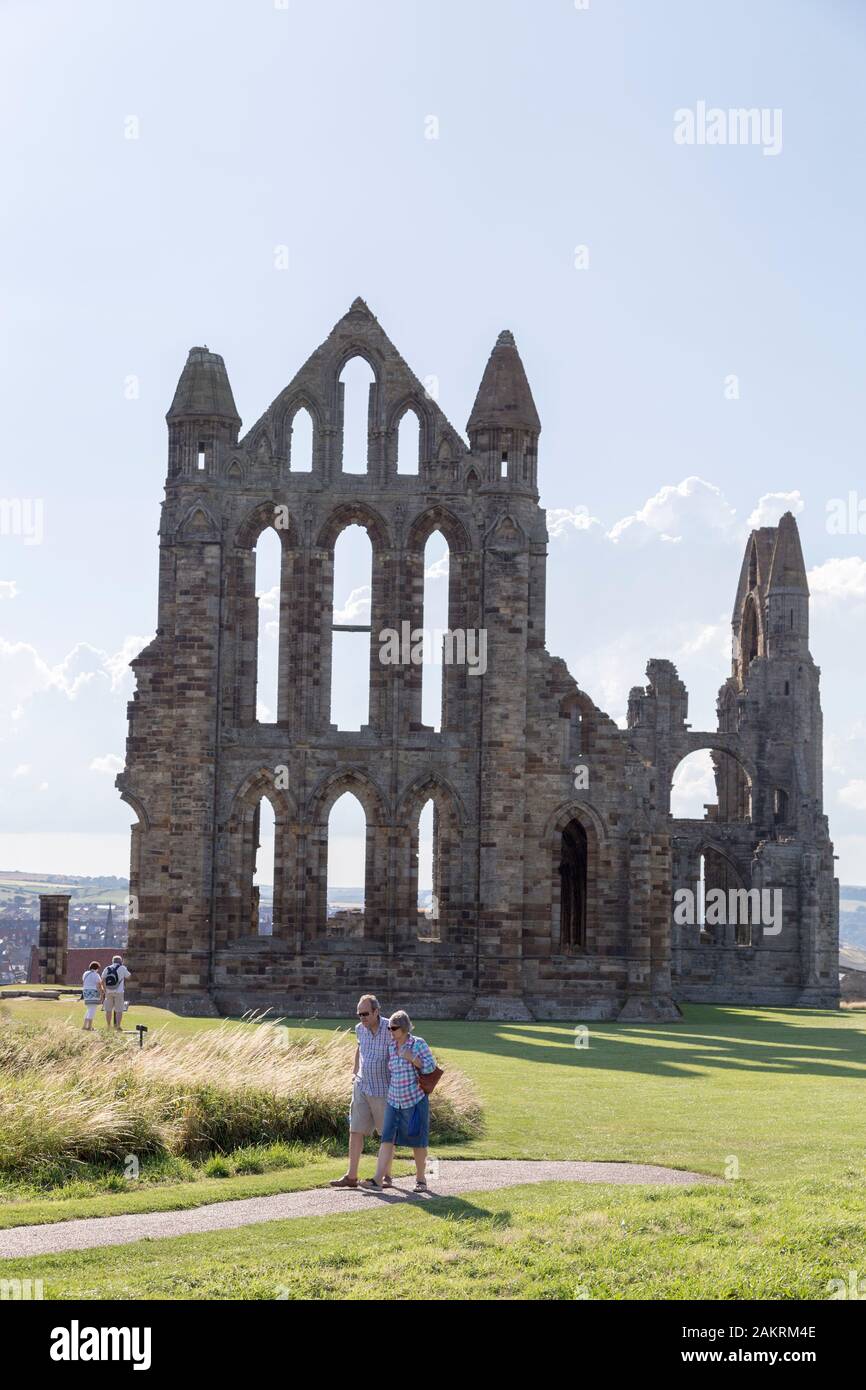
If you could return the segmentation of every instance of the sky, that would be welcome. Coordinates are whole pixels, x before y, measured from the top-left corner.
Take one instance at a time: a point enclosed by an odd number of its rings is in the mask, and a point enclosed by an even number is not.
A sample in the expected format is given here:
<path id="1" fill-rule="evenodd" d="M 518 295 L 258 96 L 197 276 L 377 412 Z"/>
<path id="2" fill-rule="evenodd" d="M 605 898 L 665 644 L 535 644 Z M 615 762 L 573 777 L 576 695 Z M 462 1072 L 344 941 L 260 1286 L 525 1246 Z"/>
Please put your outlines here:
<path id="1" fill-rule="evenodd" d="M 183 0 L 122 3 L 0 0 L 0 400 L 5 435 L 0 468 L 0 868 L 126 874 L 130 813 L 112 785 L 123 756 L 131 658 L 152 636 L 156 617 L 157 528 L 166 464 L 165 414 L 190 345 L 204 343 L 224 356 L 245 428 L 256 420 L 359 294 L 420 378 L 436 377 L 439 405 L 461 433 L 497 332 L 514 331 L 542 420 L 538 478 L 550 528 L 547 644 L 603 709 L 619 722 L 650 657 L 672 658 L 689 689 L 692 727 L 714 728 L 716 691 L 730 670 L 730 617 L 747 529 L 796 512 L 812 588 L 812 652 L 821 667 L 825 730 L 825 801 L 843 882 L 866 884 L 866 714 L 863 707 L 866 529 L 863 404 L 866 345 L 862 88 L 866 10 L 852 0 L 703 0 L 462 0 Z M 766 120 L 749 138 L 715 142 L 701 112 L 756 107 Z M 685 775 L 678 790 L 698 807 L 710 794 L 705 770 Z M 351 883 L 351 835 L 334 853 L 335 872 Z M 854 525 L 833 525 L 834 503 L 854 493 Z"/>

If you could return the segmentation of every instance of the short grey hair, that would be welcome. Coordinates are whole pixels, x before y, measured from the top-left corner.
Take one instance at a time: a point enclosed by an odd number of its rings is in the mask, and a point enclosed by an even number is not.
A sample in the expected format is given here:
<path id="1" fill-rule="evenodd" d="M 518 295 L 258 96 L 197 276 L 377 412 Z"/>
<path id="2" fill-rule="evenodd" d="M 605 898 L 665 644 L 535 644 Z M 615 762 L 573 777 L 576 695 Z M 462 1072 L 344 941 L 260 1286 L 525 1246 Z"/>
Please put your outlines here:
<path id="1" fill-rule="evenodd" d="M 412 1022 L 407 1012 L 403 1010 L 398 1010 L 391 1014 L 390 1021 L 391 1026 L 405 1029 L 410 1033 L 412 1029 Z"/>
<path id="2" fill-rule="evenodd" d="M 379 1002 L 375 996 L 371 994 L 365 994 L 360 997 L 357 1007 L 365 1003 L 369 1003 L 377 1012 L 381 1012 Z"/>

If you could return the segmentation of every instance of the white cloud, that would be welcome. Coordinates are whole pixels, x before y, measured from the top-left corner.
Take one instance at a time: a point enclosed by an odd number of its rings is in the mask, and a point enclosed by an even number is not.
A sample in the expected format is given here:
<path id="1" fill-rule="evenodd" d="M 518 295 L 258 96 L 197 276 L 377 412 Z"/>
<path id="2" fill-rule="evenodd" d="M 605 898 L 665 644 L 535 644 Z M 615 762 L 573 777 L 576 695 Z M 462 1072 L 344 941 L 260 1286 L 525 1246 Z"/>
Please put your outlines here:
<path id="1" fill-rule="evenodd" d="M 840 789 L 837 795 L 840 801 L 858 811 L 866 811 L 866 779 L 856 779 Z"/>
<path id="2" fill-rule="evenodd" d="M 119 692 L 125 684 L 131 684 L 132 674 L 128 669 L 128 662 L 150 639 L 128 637 L 118 652 L 109 653 L 85 643 L 77 643 L 61 661 L 51 667 L 31 644 L 23 642 L 10 643 L 0 637 L 0 726 L 4 717 L 14 721 L 22 719 L 28 702 L 39 693 L 56 690 L 73 702 L 83 690 L 99 685 L 113 692 Z"/>
<path id="3" fill-rule="evenodd" d="M 825 733 L 824 744 L 824 770 L 846 775 L 850 775 L 853 763 L 858 769 L 861 763 L 866 771 L 866 721 L 858 718 L 846 729 L 835 732 Z"/>
<path id="4" fill-rule="evenodd" d="M 118 689 L 127 678 L 131 678 L 132 674 L 129 669 L 129 663 L 134 658 L 152 641 L 152 637 L 128 636 L 124 641 L 120 649 L 115 653 L 104 657 L 104 665 L 110 676 L 112 690 Z"/>
<path id="5" fill-rule="evenodd" d="M 842 601 L 853 598 L 858 599 L 866 597 L 866 560 L 856 556 L 841 558 L 833 558 L 809 571 L 807 578 L 812 595 L 828 601 Z"/>
<path id="6" fill-rule="evenodd" d="M 449 556 L 447 552 L 435 560 L 432 564 L 425 568 L 424 578 L 436 580 L 443 578 L 447 578 L 449 574 Z"/>
<path id="7" fill-rule="evenodd" d="M 11 599 L 17 597 L 17 585 L 15 581 L 5 581 L 0 581 L 0 599 Z"/>
<path id="8" fill-rule="evenodd" d="M 122 770 L 124 766 L 124 761 L 119 756 L 112 754 L 107 754 L 102 756 L 94 758 L 89 765 L 89 770 L 106 774 L 116 774 Z"/>
<path id="9" fill-rule="evenodd" d="M 762 496 L 747 521 L 748 531 L 765 526 L 777 526 L 780 518 L 788 510 L 796 516 L 803 511 L 805 503 L 798 489 L 788 493 L 780 492 L 769 493 Z"/>
<path id="10" fill-rule="evenodd" d="M 675 662 L 706 652 L 711 654 L 714 658 L 720 655 L 723 659 L 730 656 L 731 640 L 731 623 L 721 617 L 717 623 L 701 625 L 694 637 L 685 639 L 675 650 L 673 658 Z"/>
<path id="11" fill-rule="evenodd" d="M 369 585 L 364 585 L 351 591 L 344 607 L 340 610 L 335 611 L 334 618 L 335 623 L 348 625 L 365 623 L 369 621 L 370 613 L 371 589 Z"/>
<path id="12" fill-rule="evenodd" d="M 279 583 L 275 583 L 272 587 L 257 594 L 258 602 L 260 611 L 276 611 L 278 607 Z"/>
<path id="13" fill-rule="evenodd" d="M 603 530 L 603 524 L 598 518 L 591 516 L 587 507 L 581 504 L 573 508 L 552 508 L 547 510 L 547 525 L 550 538 L 555 539 L 570 535 L 571 530 L 584 531 L 589 531 L 596 527 Z"/>
<path id="14" fill-rule="evenodd" d="M 620 519 L 607 533 L 608 539 L 617 544 L 625 543 L 643 545 L 651 541 L 677 543 L 683 539 L 702 540 L 707 538 L 730 539 L 735 533 L 735 511 L 726 500 L 720 489 L 696 476 L 691 476 L 676 485 L 665 485 L 635 513 Z"/>
<path id="15" fill-rule="evenodd" d="M 27 776 L 31 770 L 30 764 L 18 764 L 11 774 L 14 778 Z"/>

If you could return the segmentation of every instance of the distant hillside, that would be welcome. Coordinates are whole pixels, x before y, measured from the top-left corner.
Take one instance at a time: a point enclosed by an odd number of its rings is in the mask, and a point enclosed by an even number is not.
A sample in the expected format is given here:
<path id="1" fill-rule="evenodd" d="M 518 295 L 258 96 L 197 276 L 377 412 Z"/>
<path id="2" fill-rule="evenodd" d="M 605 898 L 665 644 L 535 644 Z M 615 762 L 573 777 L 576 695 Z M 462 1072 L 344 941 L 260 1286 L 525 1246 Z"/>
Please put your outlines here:
<path id="1" fill-rule="evenodd" d="M 69 893 L 73 903 L 105 905 L 109 903 L 120 906 L 126 903 L 129 890 L 128 879 L 111 876 L 93 877 L 89 876 L 57 875 L 16 870 L 12 871 L 0 871 L 0 908 L 12 907 L 18 905 L 31 907 L 36 902 L 39 893 Z"/>

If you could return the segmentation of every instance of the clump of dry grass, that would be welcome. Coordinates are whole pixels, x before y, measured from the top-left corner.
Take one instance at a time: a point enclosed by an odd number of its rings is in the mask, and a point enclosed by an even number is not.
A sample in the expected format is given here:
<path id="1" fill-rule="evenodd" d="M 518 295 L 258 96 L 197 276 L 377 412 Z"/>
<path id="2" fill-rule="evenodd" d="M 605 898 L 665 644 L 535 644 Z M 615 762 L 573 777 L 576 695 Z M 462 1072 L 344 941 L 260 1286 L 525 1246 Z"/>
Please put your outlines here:
<path id="1" fill-rule="evenodd" d="M 354 1037 L 345 1033 L 303 1038 L 294 1035 L 276 1021 L 252 1019 L 182 1036 L 160 1029 L 142 1050 L 108 1034 L 82 1034 L 63 1024 L 23 1025 L 0 1020 L 0 1172 L 19 1174 L 67 1160 L 74 1162 L 105 1162 L 130 1154 L 164 1153 L 196 1158 L 253 1144 L 345 1139 Z M 479 1098 L 465 1075 L 449 1070 L 431 1098 L 431 1133 L 439 1141 L 473 1136 L 480 1132 L 482 1116 Z"/>

